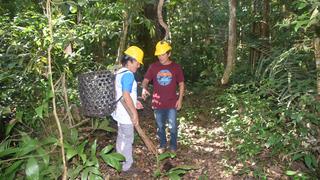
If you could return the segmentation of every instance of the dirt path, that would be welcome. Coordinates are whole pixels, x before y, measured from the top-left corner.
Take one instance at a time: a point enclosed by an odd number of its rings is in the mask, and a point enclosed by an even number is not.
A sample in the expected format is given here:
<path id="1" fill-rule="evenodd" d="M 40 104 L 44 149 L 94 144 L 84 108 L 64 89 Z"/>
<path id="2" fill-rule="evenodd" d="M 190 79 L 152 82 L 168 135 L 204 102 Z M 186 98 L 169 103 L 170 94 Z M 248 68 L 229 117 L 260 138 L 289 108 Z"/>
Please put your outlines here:
<path id="1" fill-rule="evenodd" d="M 184 108 L 178 115 L 180 124 L 179 129 L 178 147 L 177 156 L 174 158 L 162 161 L 158 165 L 154 155 L 149 152 L 138 135 L 136 135 L 134 145 L 134 166 L 136 172 L 129 174 L 125 174 L 119 173 L 102 162 L 101 172 L 105 175 L 105 179 L 139 179 L 143 180 L 164 179 L 169 178 L 163 175 L 167 172 L 166 170 L 177 166 L 186 165 L 194 167 L 194 169 L 187 172 L 181 179 L 222 180 L 248 180 L 265 178 L 270 179 L 282 179 L 287 180 L 291 178 L 285 175 L 287 165 L 282 160 L 272 156 L 267 149 L 250 160 L 243 161 L 237 160 L 234 144 L 233 147 L 226 147 L 225 142 L 227 136 L 224 132 L 220 121 L 212 117 L 212 110 L 214 99 L 207 99 L 211 97 L 204 94 L 199 99 L 199 95 L 192 95 L 185 99 Z M 139 112 L 140 120 L 140 124 L 142 128 L 155 144 L 158 145 L 158 140 L 156 134 L 156 127 L 153 112 L 150 108 L 146 108 Z M 116 133 L 109 134 L 107 139 L 105 135 L 98 137 L 99 146 L 103 147 L 110 144 L 115 144 Z M 303 162 L 296 162 L 291 166 L 300 166 L 292 169 L 302 169 Z M 162 176 L 157 178 L 153 175 L 157 169 L 161 170 Z"/>
<path id="2" fill-rule="evenodd" d="M 198 179 L 202 177 L 204 179 L 222 179 L 227 180 L 232 178 L 224 169 L 224 158 L 226 155 L 223 139 L 224 137 L 222 128 L 219 123 L 212 120 L 209 121 L 185 122 L 181 122 L 179 128 L 179 147 L 176 158 L 165 160 L 157 166 L 156 159 L 147 149 L 141 140 L 138 136 L 135 137 L 134 150 L 134 167 L 136 171 L 130 174 L 122 174 L 109 167 L 105 166 L 101 167 L 102 171 L 110 176 L 106 178 L 115 179 L 157 179 L 153 175 L 157 168 L 158 167 L 164 174 L 166 169 L 180 165 L 190 165 L 196 169 L 187 172 L 181 179 Z M 156 137 L 156 129 L 152 111 L 147 109 L 140 112 L 140 122 L 141 126 L 146 132 L 154 143 L 158 146 L 158 141 Z M 114 143 L 116 133 L 113 133 L 113 141 L 111 137 L 111 141 Z M 99 141 L 101 146 L 105 146 L 103 141 Z M 164 176 L 158 179 L 169 179 Z M 214 122 L 209 125 L 208 122 Z M 104 142 L 109 144 L 110 142 Z"/>

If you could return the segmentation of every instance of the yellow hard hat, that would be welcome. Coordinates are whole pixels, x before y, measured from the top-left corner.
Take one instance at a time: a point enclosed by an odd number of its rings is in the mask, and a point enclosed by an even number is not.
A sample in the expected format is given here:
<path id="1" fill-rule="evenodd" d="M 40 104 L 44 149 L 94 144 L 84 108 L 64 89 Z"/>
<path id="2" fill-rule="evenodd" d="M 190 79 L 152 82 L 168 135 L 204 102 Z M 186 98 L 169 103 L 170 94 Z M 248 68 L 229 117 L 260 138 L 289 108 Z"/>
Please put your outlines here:
<path id="1" fill-rule="evenodd" d="M 156 45 L 156 47 L 155 54 L 153 55 L 158 56 L 164 54 L 167 52 L 172 49 L 172 48 L 168 42 L 163 41 L 159 41 Z"/>
<path id="2" fill-rule="evenodd" d="M 124 54 L 125 54 L 133 58 L 138 62 L 141 64 L 143 64 L 143 61 L 144 53 L 139 47 L 135 46 L 130 46 L 125 52 L 124 50 Z"/>

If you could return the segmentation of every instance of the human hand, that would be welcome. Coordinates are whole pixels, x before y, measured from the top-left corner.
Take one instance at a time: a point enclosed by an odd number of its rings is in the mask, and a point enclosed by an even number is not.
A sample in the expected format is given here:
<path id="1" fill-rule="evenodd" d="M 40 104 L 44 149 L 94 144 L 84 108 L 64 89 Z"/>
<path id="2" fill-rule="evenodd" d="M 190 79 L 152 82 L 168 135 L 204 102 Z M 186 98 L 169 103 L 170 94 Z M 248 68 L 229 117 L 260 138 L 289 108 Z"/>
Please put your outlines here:
<path id="1" fill-rule="evenodd" d="M 147 89 L 143 88 L 142 91 L 142 99 L 145 100 L 146 100 L 147 97 L 150 96 L 150 93 Z"/>
<path id="2" fill-rule="evenodd" d="M 137 109 L 143 109 L 144 107 L 140 101 L 138 100 L 137 99 L 136 108 Z"/>
<path id="3" fill-rule="evenodd" d="M 178 100 L 176 103 L 175 107 L 178 111 L 179 110 L 182 108 L 182 101 Z"/>

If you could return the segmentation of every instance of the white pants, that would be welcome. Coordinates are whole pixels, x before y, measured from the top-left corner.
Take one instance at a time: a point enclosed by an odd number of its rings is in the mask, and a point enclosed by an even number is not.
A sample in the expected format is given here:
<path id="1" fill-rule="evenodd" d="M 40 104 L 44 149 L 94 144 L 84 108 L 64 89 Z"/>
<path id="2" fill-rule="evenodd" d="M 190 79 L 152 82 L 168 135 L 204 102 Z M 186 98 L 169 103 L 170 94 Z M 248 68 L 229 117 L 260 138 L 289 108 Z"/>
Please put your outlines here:
<path id="1" fill-rule="evenodd" d="M 118 123 L 118 132 L 116 144 L 116 150 L 117 152 L 122 154 L 126 158 L 125 162 L 123 162 L 122 170 L 125 171 L 129 170 L 132 165 L 133 161 L 132 152 L 133 151 L 132 146 L 134 139 L 134 128 L 132 124 L 122 124 Z"/>

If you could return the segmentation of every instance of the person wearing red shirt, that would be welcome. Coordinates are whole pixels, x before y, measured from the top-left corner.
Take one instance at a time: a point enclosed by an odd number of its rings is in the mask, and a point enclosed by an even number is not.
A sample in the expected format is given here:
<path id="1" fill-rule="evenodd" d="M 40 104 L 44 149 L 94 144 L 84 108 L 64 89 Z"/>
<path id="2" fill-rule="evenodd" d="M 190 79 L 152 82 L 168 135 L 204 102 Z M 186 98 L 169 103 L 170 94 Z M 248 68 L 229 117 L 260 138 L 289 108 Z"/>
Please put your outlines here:
<path id="1" fill-rule="evenodd" d="M 185 86 L 183 72 L 181 66 L 170 59 L 171 52 L 172 48 L 169 43 L 163 41 L 159 41 L 156 46 L 155 54 L 158 58 L 158 61 L 150 65 L 144 77 L 142 84 L 143 88 L 142 93 L 143 100 L 150 94 L 148 90 L 148 84 L 152 81 L 153 85 L 152 106 L 154 113 L 157 126 L 157 134 L 159 138 L 160 142 L 160 146 L 159 153 L 163 153 L 165 150 L 167 145 L 166 132 L 165 130 L 167 121 L 169 126 L 170 132 L 170 150 L 174 152 L 177 150 L 178 122 L 177 124 L 177 110 L 181 110 Z M 176 93 L 177 85 L 179 90 L 179 94 Z"/>

